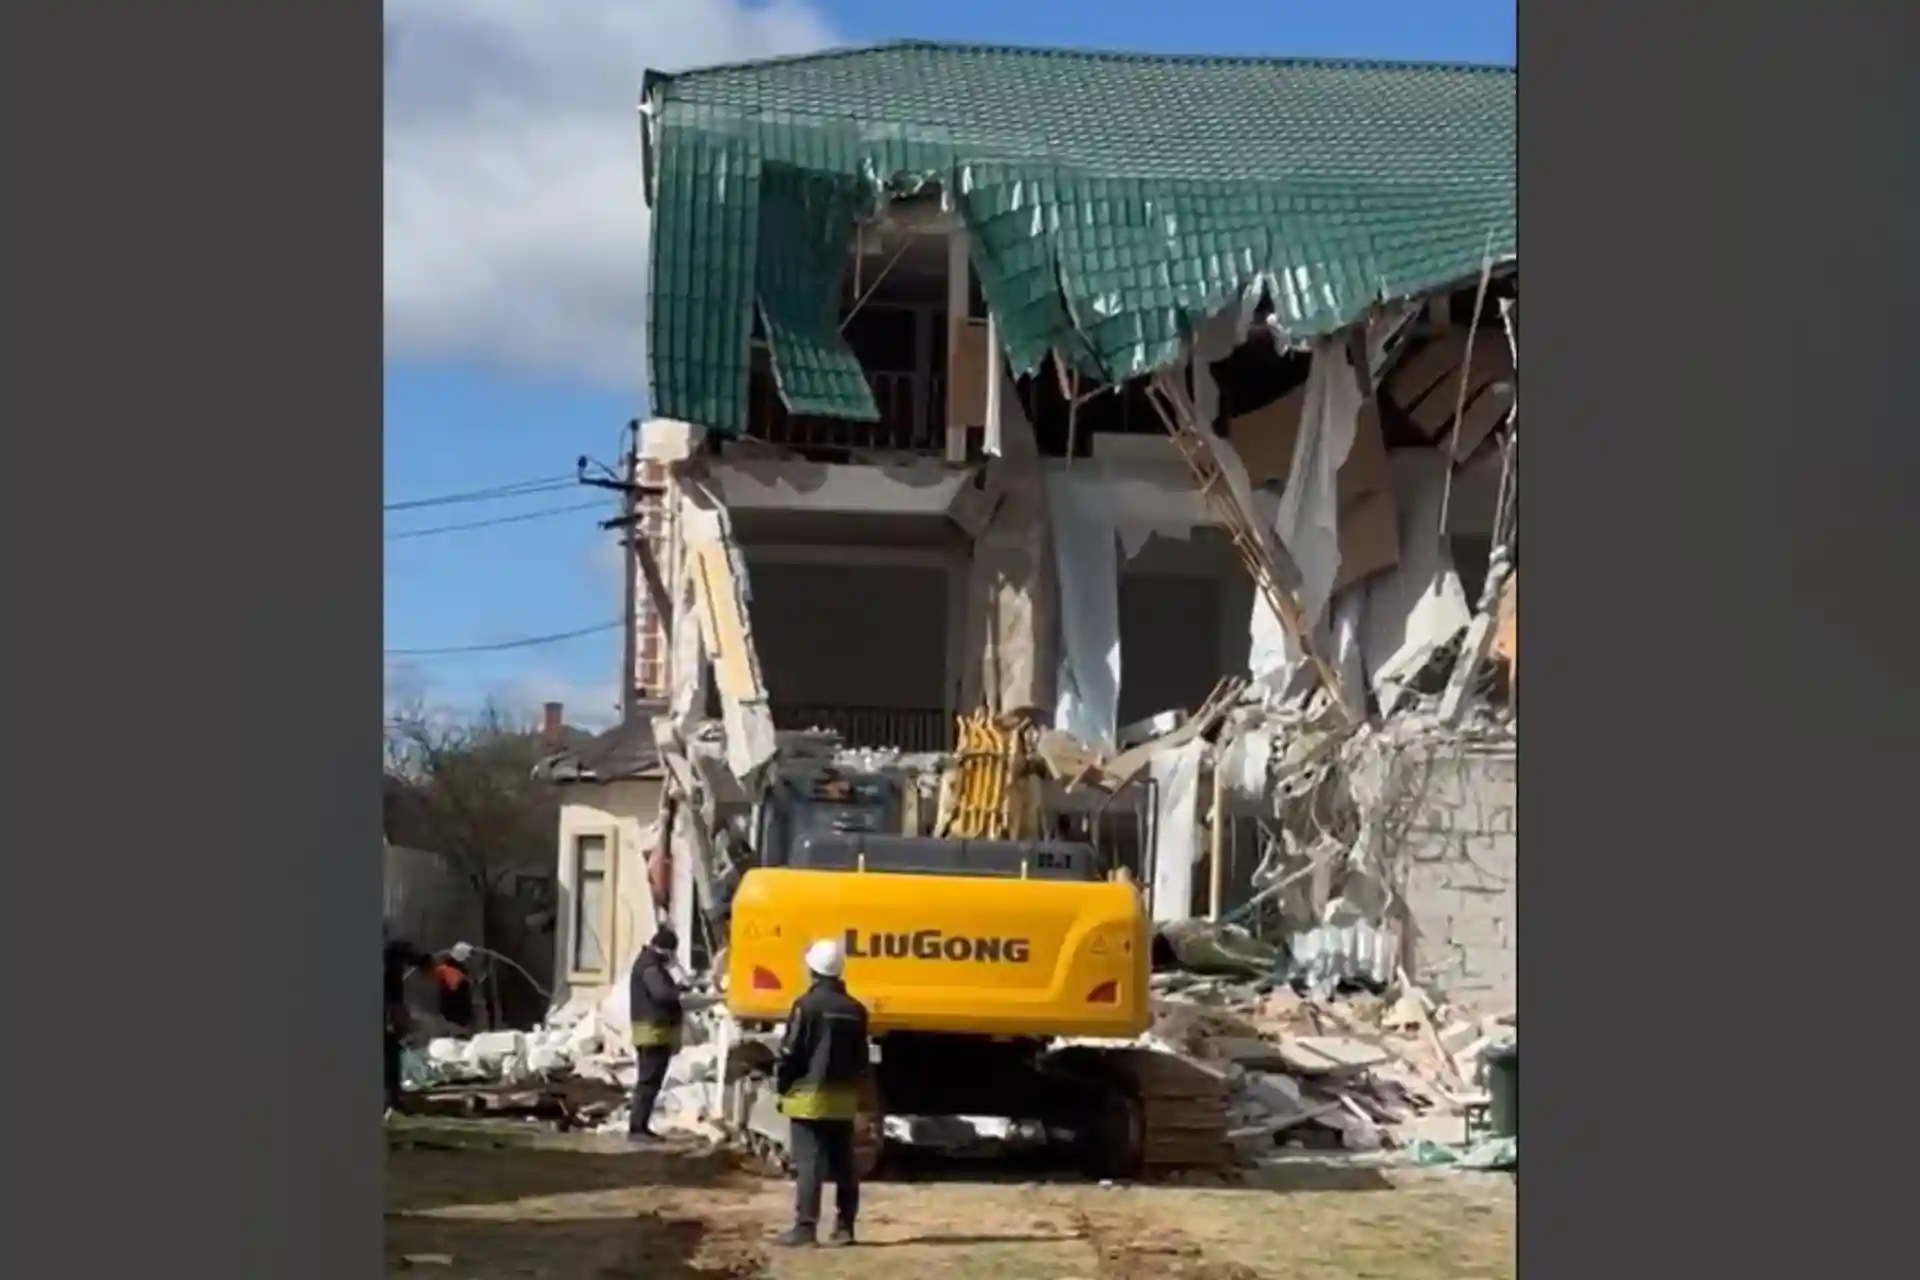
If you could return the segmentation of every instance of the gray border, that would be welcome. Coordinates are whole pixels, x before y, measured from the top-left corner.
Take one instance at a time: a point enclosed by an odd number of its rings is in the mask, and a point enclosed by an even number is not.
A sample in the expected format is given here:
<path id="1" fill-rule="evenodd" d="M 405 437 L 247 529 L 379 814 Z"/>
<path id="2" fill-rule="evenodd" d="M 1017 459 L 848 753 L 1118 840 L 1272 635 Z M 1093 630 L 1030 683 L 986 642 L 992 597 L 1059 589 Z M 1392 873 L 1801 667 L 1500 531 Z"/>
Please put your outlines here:
<path id="1" fill-rule="evenodd" d="M 1877 1034 L 1891 1050 L 1910 962 L 1915 768 L 1915 492 L 1920 450 L 1912 413 L 1914 254 L 1909 127 L 1916 110 L 1913 6 L 1833 3 L 1726 7 L 1534 4 L 1522 24 L 1521 168 L 1528 332 L 1549 345 L 1529 347 L 1526 742 L 1525 1010 L 1533 1080 L 1521 1264 L 1535 1278 L 1849 1273 L 1895 1244 L 1911 1213 L 1890 1208 L 1901 1111 L 1879 1105 Z"/>
<path id="2" fill-rule="evenodd" d="M 6 301 L 4 520 L 11 740 L 6 804 L 10 1102 L 4 1146 L 18 1173 L 5 1241 L 8 1275 L 141 1275 L 167 1266 L 198 1276 L 353 1278 L 380 1274 L 382 1221 L 375 991 L 379 904 L 376 720 L 380 708 L 381 24 L 378 9 L 345 4 L 12 6 L 5 11 Z"/>
<path id="3" fill-rule="evenodd" d="M 1911 8 L 1827 4 L 1793 24 L 1768 10 L 1544 5 L 1528 12 L 1523 153 L 1532 351 L 1529 538 L 1532 726 L 1527 752 L 1529 1041 L 1536 1066 L 1524 1260 L 1542 1276 L 1740 1273 L 1856 1266 L 1905 1219 L 1865 1211 L 1897 1178 L 1843 1173 L 1849 1144 L 1902 1151 L 1876 1106 L 1822 1083 L 1828 1030 L 1880 1024 L 1903 988 L 1912 744 L 1913 433 L 1907 404 L 1911 203 L 1892 188 L 1914 107 Z M 351 6 L 68 6 L 7 9 L 9 304 L 4 522 L 14 741 L 6 806 L 16 1091 L 6 1144 L 28 1198 L 6 1235 L 16 1274 L 119 1274 L 171 1258 L 206 1276 L 376 1275 L 380 1217 L 372 995 L 377 904 L 372 729 L 378 692 L 379 69 L 377 19 Z M 1624 333 L 1678 336 L 1617 391 Z M 245 1052 L 195 1056 L 209 1030 Z"/>

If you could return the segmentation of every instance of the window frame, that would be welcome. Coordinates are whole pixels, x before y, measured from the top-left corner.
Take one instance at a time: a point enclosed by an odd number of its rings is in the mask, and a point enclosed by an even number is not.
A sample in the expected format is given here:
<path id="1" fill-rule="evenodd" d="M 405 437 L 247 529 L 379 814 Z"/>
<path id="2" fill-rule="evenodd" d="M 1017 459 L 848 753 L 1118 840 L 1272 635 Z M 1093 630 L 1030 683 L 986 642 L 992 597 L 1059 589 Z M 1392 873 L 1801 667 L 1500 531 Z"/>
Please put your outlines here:
<path id="1" fill-rule="evenodd" d="M 602 985 L 611 980 L 615 961 L 613 927 L 616 916 L 618 831 L 610 827 L 592 827 L 569 831 L 567 856 L 569 860 L 570 899 L 565 934 L 565 967 L 571 984 Z M 583 922 L 587 908 L 582 889 L 587 877 L 584 854 L 586 842 L 599 840 L 604 853 L 603 867 L 597 874 L 602 886 L 602 899 L 596 924 L 601 945 L 603 968 L 584 968 L 579 964 Z"/>

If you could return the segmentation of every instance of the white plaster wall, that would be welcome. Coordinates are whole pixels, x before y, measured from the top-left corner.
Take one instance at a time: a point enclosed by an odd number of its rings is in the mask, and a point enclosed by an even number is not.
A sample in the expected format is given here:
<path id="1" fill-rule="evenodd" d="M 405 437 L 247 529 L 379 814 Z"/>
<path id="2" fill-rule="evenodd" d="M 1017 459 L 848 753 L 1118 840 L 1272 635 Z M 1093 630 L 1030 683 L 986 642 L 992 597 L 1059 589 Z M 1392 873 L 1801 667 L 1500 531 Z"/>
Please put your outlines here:
<path id="1" fill-rule="evenodd" d="M 600 784 L 571 784 L 564 791 L 559 823 L 558 888 L 559 917 L 554 931 L 556 942 L 554 1005 L 559 1007 L 577 995 L 602 992 L 609 983 L 623 978 L 636 952 L 652 936 L 657 916 L 646 870 L 662 788 L 660 780 L 642 779 Z M 611 942 L 612 963 L 607 973 L 577 973 L 571 969 L 575 923 L 576 837 L 587 834 L 606 835 L 610 847 L 611 920 L 603 926 Z"/>

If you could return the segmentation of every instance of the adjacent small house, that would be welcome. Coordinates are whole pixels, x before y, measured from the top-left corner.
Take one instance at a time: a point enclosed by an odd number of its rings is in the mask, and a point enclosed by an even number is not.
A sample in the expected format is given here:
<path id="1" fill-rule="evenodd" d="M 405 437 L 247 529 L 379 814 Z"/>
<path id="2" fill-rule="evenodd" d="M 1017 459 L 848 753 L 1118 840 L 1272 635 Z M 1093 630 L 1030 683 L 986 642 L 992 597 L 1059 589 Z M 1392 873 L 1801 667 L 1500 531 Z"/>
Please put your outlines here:
<path id="1" fill-rule="evenodd" d="M 542 763 L 540 773 L 560 787 L 559 850 L 554 919 L 553 1002 L 556 1007 L 577 999 L 596 999 L 626 972 L 637 950 L 651 938 L 664 903 L 654 872 L 663 779 L 649 719 L 637 716 L 583 745 Z"/>

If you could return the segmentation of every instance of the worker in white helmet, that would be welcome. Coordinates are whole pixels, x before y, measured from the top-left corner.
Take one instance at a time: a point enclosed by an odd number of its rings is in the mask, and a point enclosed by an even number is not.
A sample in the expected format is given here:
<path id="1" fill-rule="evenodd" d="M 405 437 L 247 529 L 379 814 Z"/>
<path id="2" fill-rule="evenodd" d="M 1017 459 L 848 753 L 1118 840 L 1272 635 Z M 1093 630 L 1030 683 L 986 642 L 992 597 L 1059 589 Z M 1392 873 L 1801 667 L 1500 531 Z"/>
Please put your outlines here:
<path id="1" fill-rule="evenodd" d="M 795 1224 L 775 1241 L 784 1247 L 816 1244 L 824 1181 L 830 1177 L 835 1185 L 836 1221 L 826 1244 L 852 1245 L 860 1191 L 854 1157 L 854 1123 L 858 1109 L 860 1083 L 869 1066 L 868 1010 L 848 992 L 843 980 L 844 954 L 838 942 L 822 939 L 810 945 L 803 960 L 812 980 L 809 989 L 796 1001 L 790 1013 L 775 1073 L 781 1111 L 790 1120 L 796 1176 Z"/>

